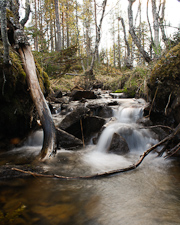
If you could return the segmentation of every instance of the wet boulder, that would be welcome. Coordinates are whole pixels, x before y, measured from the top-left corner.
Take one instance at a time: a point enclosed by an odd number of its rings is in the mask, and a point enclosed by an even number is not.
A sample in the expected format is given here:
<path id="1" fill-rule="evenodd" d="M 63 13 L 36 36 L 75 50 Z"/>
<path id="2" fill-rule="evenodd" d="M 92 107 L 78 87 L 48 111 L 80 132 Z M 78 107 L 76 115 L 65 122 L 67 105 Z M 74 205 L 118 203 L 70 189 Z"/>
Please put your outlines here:
<path id="1" fill-rule="evenodd" d="M 111 141 L 110 148 L 109 146 L 108 152 L 113 153 L 120 155 L 123 155 L 128 153 L 129 152 L 129 148 L 127 143 L 125 139 L 119 134 L 118 133 L 114 133 Z"/>
<path id="2" fill-rule="evenodd" d="M 55 94 L 55 98 L 62 98 L 63 94 L 62 95 L 62 91 L 57 91 Z"/>
<path id="3" fill-rule="evenodd" d="M 70 95 L 71 99 L 74 101 L 80 100 L 83 99 L 96 99 L 97 97 L 97 95 L 92 91 L 75 90 L 73 90 Z"/>
<path id="4" fill-rule="evenodd" d="M 56 128 L 56 134 L 57 148 L 61 148 L 60 147 L 67 149 L 75 149 L 79 147 L 82 147 L 83 145 L 82 141 L 74 136 L 58 128 Z"/>
<path id="5" fill-rule="evenodd" d="M 80 119 L 84 117 L 88 114 L 89 114 L 90 110 L 88 108 L 81 106 L 77 107 L 73 110 L 73 111 L 66 115 L 64 119 L 61 122 L 58 127 L 63 130 L 66 130 L 74 124 L 79 123 Z"/>
<path id="6" fill-rule="evenodd" d="M 73 124 L 65 130 L 67 132 L 71 134 L 80 139 L 82 139 L 84 137 L 85 142 L 87 143 L 93 135 L 94 135 L 100 131 L 105 122 L 106 121 L 102 118 L 95 116 L 87 116 L 85 117 Z"/>
<path id="7" fill-rule="evenodd" d="M 90 109 L 94 116 L 97 116 L 105 118 L 109 118 L 113 116 L 113 112 L 112 108 L 106 105 L 103 105 L 95 104 L 93 105 L 88 105 L 87 107 Z"/>

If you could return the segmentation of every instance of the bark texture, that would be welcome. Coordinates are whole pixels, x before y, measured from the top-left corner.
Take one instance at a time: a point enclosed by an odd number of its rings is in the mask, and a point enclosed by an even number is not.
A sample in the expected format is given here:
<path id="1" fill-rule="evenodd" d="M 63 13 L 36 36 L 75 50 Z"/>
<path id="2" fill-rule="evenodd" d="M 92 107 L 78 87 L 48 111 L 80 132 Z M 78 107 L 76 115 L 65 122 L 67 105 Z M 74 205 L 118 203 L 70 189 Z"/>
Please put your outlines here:
<path id="1" fill-rule="evenodd" d="M 100 18 L 100 23 L 97 30 L 97 35 L 95 44 L 95 48 L 93 54 L 91 63 L 90 67 L 90 71 L 89 69 L 91 75 L 93 75 L 93 70 L 96 54 L 96 53 L 98 50 L 99 45 L 101 37 L 101 32 L 100 34 L 101 30 L 102 23 L 104 16 L 105 10 L 107 2 L 107 0 L 104 0 L 102 4 L 103 7 L 101 19 Z"/>
<path id="2" fill-rule="evenodd" d="M 43 129 L 44 133 L 44 138 L 43 145 L 40 155 L 39 153 L 39 158 L 44 160 L 45 159 L 51 156 L 52 153 L 54 149 L 55 141 L 55 128 L 51 113 L 45 99 L 40 87 L 39 84 L 36 73 L 36 67 L 34 61 L 33 55 L 32 55 L 30 47 L 26 45 L 19 47 L 19 52 L 23 62 L 23 66 L 26 73 L 28 85 L 30 89 L 32 99 L 35 105 L 38 112 Z"/>
<path id="3" fill-rule="evenodd" d="M 122 27 L 123 27 L 124 39 L 127 49 L 127 58 L 125 60 L 125 64 L 127 68 L 132 68 L 132 64 L 130 56 L 130 48 L 129 43 L 126 37 L 126 30 L 124 22 L 124 19 L 122 17 L 118 17 L 118 20 L 121 21 Z"/>
<path id="4" fill-rule="evenodd" d="M 29 0 L 26 0 L 26 5 L 25 16 L 20 22 L 20 23 L 24 28 L 24 26 L 28 20 L 29 18 L 30 13 L 31 9 L 30 11 L 30 5 Z"/>
<path id="5" fill-rule="evenodd" d="M 7 66 L 9 63 L 9 44 L 10 46 L 8 39 L 7 30 L 7 26 L 6 11 L 7 1 L 5 0 L 0 0 L 0 10 L 1 22 L 0 20 L 1 24 L 1 36 L 3 43 L 4 53 L 3 57 L 3 61 Z"/>
<path id="6" fill-rule="evenodd" d="M 60 51 L 61 49 L 61 31 L 60 22 L 59 7 L 59 1 L 58 0 L 54 0 L 55 4 L 55 9 L 56 21 L 57 35 L 57 50 Z"/>
<path id="7" fill-rule="evenodd" d="M 137 47 L 139 51 L 142 55 L 145 61 L 149 63 L 152 60 L 148 53 L 147 53 L 141 45 L 139 40 L 135 32 L 135 30 L 133 24 L 133 19 L 132 4 L 136 1 L 134 0 L 129 0 L 128 12 L 129 24 L 129 31 L 131 35 L 133 40 Z"/>

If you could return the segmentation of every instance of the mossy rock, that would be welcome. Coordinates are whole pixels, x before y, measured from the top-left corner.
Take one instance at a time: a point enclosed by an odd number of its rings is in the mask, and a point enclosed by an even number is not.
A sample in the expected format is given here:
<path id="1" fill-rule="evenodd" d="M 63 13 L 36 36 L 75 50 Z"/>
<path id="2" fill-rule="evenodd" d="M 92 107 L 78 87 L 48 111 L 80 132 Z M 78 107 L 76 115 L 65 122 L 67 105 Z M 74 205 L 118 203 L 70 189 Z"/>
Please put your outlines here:
<path id="1" fill-rule="evenodd" d="M 170 108 L 173 102 L 176 97 L 180 96 L 180 42 L 179 44 L 172 48 L 162 59 L 157 62 L 152 71 L 151 76 L 148 83 L 149 91 L 149 95 L 153 101 L 154 96 L 157 89 L 157 93 L 153 106 L 153 111 L 163 113 L 168 102 L 169 97 L 171 96 L 168 108 Z"/>

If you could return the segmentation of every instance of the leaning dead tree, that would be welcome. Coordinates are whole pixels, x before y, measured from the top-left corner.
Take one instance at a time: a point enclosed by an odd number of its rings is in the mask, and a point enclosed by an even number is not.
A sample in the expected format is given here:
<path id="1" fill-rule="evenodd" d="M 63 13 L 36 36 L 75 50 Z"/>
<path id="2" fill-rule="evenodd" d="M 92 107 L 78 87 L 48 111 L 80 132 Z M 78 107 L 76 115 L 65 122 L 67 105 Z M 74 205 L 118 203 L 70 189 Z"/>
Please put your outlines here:
<path id="1" fill-rule="evenodd" d="M 128 0 L 129 2 L 128 11 L 129 27 L 129 31 L 133 40 L 137 47 L 139 51 L 142 55 L 145 61 L 148 62 L 148 63 L 152 61 L 151 57 L 149 55 L 144 49 L 140 43 L 140 41 L 135 32 L 135 29 L 133 23 L 133 14 L 132 7 L 133 3 L 137 0 Z"/>
<path id="2" fill-rule="evenodd" d="M 19 22 L 19 15 L 18 11 L 19 7 L 18 1 L 9 1 L 8 9 L 12 12 L 13 16 L 7 19 L 6 12 L 6 6 L 7 8 L 6 0 L 0 0 L 1 8 L 1 34 L 3 42 L 4 50 L 4 62 L 9 64 L 9 52 L 8 48 L 9 46 L 9 42 L 11 42 L 11 46 L 19 53 L 22 60 L 24 69 L 26 73 L 27 83 L 29 87 L 30 93 L 33 101 L 35 105 L 41 122 L 44 133 L 44 137 L 42 149 L 39 155 L 39 159 L 43 160 L 49 157 L 52 153 L 54 149 L 55 145 L 55 128 L 54 123 L 52 119 L 50 110 L 47 104 L 39 84 L 36 72 L 36 67 L 32 53 L 26 36 L 24 32 L 23 28 L 29 16 L 30 10 L 29 4 L 27 3 L 25 18 Z M 11 41 L 8 40 L 9 37 L 11 37 Z M 9 36 L 7 34 L 7 28 L 8 32 Z M 13 41 L 12 39 L 13 36 Z"/>
<path id="3" fill-rule="evenodd" d="M 107 2 L 107 0 L 104 0 L 102 4 L 102 13 L 99 25 L 97 28 L 97 33 L 95 45 L 94 51 L 92 57 L 91 63 L 89 71 L 85 72 L 89 75 L 92 75 L 93 77 L 93 71 L 96 55 L 96 54 L 98 50 L 99 45 L 101 37 L 101 29 L 102 23 L 104 16 L 106 6 Z"/>

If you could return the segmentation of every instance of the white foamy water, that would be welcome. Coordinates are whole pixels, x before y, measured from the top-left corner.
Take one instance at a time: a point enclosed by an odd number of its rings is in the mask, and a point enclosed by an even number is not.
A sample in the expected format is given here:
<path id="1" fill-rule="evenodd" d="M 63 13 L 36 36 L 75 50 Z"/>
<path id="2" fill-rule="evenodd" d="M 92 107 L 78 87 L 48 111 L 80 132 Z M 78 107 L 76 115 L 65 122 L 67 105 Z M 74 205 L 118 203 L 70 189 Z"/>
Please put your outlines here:
<path id="1" fill-rule="evenodd" d="M 117 121 L 115 121 L 105 128 L 100 137 L 97 146 L 97 151 L 100 152 L 106 152 L 110 145 L 112 138 L 113 134 L 116 133 L 120 134 L 126 141 L 131 152 L 132 151 L 145 151 L 151 146 L 157 143 L 157 140 L 152 138 L 152 133 L 147 129 L 142 129 L 136 122 L 143 117 L 143 110 L 145 103 L 145 102 L 140 101 L 138 105 L 138 101 L 135 106 L 133 102 L 126 102 L 122 104 L 114 114 L 117 119 Z"/>

